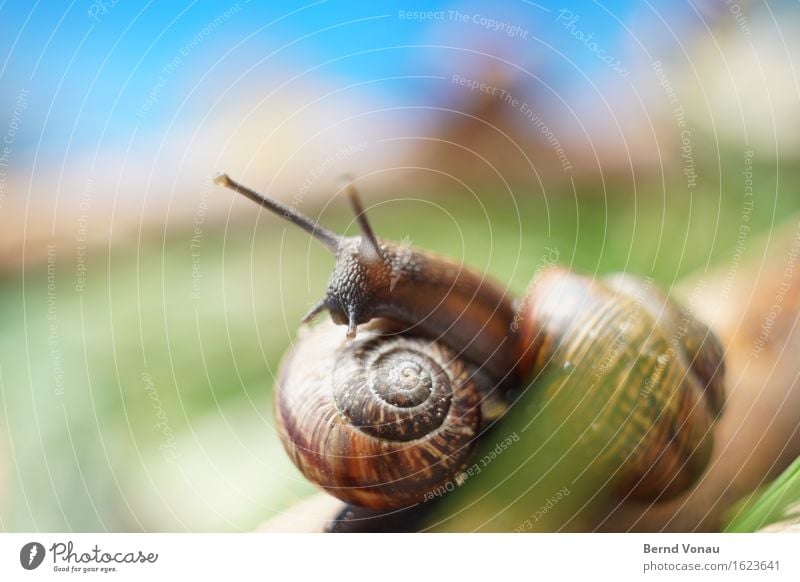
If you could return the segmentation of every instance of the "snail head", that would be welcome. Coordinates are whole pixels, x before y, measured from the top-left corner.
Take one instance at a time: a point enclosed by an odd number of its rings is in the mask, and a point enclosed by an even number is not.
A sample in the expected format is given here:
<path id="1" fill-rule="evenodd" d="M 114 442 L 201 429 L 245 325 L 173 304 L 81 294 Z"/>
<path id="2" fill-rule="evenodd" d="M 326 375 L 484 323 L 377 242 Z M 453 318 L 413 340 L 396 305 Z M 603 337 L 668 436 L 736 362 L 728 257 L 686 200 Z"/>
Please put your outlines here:
<path id="1" fill-rule="evenodd" d="M 326 309 L 335 323 L 347 326 L 347 337 L 355 337 L 357 325 L 370 321 L 373 316 L 372 309 L 390 288 L 392 271 L 392 251 L 380 243 L 367 219 L 351 177 L 347 177 L 345 192 L 355 213 L 361 234 L 353 237 L 346 237 L 321 226 L 295 209 L 276 200 L 255 191 L 233 180 L 227 174 L 221 173 L 214 178 L 214 182 L 241 194 L 308 232 L 335 256 L 336 263 L 330 277 L 326 293 L 303 317 L 303 322 L 309 322 Z"/>

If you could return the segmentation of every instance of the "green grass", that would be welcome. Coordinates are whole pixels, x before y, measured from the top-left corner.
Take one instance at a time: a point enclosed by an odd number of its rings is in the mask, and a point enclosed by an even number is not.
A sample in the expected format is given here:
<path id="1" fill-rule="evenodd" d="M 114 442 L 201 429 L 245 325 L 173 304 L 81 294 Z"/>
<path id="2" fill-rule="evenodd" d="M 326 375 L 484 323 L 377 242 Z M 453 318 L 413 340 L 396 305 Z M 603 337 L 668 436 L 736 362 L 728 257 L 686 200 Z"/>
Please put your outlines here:
<path id="1" fill-rule="evenodd" d="M 729 519 L 724 531 L 743 533 L 754 532 L 778 522 L 792 520 L 800 523 L 800 457 L 776 479 L 761 491 L 749 496 L 729 511 Z"/>

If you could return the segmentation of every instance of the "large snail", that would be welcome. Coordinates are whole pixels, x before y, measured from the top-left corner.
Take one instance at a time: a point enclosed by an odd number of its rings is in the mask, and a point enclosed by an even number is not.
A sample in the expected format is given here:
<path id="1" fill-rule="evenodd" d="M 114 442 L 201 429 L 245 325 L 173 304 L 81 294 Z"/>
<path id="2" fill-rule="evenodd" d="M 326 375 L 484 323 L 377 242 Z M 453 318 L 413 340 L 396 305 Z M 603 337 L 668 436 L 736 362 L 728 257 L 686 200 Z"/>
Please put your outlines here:
<path id="1" fill-rule="evenodd" d="M 297 344 L 283 359 L 275 392 L 277 424 L 284 446 L 298 468 L 310 480 L 349 504 L 371 508 L 403 508 L 421 501 L 443 482 L 458 482 L 480 435 L 495 422 L 524 390 L 564 391 L 575 401 L 575 422 L 604 424 L 602 457 L 614 466 L 613 483 L 617 492 L 643 499 L 669 498 L 688 488 L 706 468 L 712 445 L 712 426 L 723 406 L 723 351 L 712 332 L 644 281 L 623 274 L 596 280 L 555 266 L 539 269 L 523 298 L 515 300 L 500 284 L 445 257 L 375 237 L 352 184 L 346 189 L 362 233 L 347 238 L 324 228 L 290 208 L 220 174 L 214 182 L 238 192 L 305 229 L 337 257 L 324 298 L 307 313 L 305 323 L 326 309 L 333 321 L 302 328 Z M 567 370 L 567 374 L 547 374 L 552 369 Z M 346 334 L 336 324 L 347 325 Z"/>

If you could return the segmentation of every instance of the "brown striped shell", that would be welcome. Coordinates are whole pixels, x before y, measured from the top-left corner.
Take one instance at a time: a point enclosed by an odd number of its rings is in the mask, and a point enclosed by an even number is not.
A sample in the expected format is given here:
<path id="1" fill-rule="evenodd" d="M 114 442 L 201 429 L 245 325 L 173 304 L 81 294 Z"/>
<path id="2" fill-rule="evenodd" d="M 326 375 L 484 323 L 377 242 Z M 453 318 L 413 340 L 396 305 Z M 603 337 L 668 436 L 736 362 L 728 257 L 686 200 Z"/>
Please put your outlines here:
<path id="1" fill-rule="evenodd" d="M 530 386 L 552 401 L 549 414 L 574 426 L 575 445 L 585 449 L 592 466 L 600 466 L 613 488 L 625 495 L 648 500 L 669 498 L 687 489 L 701 475 L 709 461 L 713 445 L 712 426 L 721 410 L 723 399 L 722 351 L 713 333 L 654 288 L 653 282 L 619 274 L 598 280 L 553 267 L 538 275 L 520 306 L 519 337 L 521 376 L 532 378 Z"/>
<path id="2" fill-rule="evenodd" d="M 436 342 L 419 338 L 385 333 L 393 329 L 385 320 L 376 320 L 353 340 L 348 340 L 337 326 L 327 321 L 306 330 L 282 364 L 276 391 L 276 412 L 279 433 L 285 448 L 297 466 L 307 478 L 341 499 L 357 505 L 376 508 L 401 507 L 424 500 L 426 495 L 449 480 L 454 482 L 469 460 L 482 421 L 480 397 L 470 368 L 455 357 L 452 351 Z"/>
<path id="3" fill-rule="evenodd" d="M 433 489 L 455 479 L 468 462 L 477 434 L 507 410 L 513 395 L 530 388 L 555 403 L 535 422 L 569 425 L 591 465 L 601 467 L 601 480 L 624 493 L 647 499 L 672 496 L 686 489 L 706 468 L 713 444 L 710 431 L 723 403 L 722 351 L 712 332 L 644 281 L 623 275 L 596 280 L 555 267 L 539 271 L 522 302 L 515 302 L 504 286 L 446 257 L 376 238 L 352 183 L 345 187 L 362 235 L 349 238 L 329 230 L 296 210 L 220 174 L 214 181 L 243 195 L 308 232 L 337 258 L 325 296 L 310 309 L 304 322 L 327 310 L 333 320 L 309 329 L 283 362 L 276 391 L 278 432 L 288 453 L 307 478 L 344 500 L 367 507 L 395 508 L 421 500 Z M 347 324 L 346 337 L 334 324 Z M 398 332 L 436 338 L 436 342 Z"/>

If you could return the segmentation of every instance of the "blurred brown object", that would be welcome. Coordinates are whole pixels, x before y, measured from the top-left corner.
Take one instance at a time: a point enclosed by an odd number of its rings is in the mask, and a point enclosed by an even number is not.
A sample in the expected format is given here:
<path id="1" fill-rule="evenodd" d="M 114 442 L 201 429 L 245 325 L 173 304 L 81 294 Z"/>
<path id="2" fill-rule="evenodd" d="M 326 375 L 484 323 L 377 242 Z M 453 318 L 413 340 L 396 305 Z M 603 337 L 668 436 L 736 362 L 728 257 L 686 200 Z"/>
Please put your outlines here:
<path id="1" fill-rule="evenodd" d="M 748 241 L 744 256 L 733 252 L 731 263 L 712 273 L 703 285 L 703 277 L 689 277 L 677 292 L 678 297 L 693 297 L 697 315 L 703 319 L 718 333 L 726 350 L 726 376 L 727 398 L 724 412 L 716 427 L 714 452 L 708 471 L 693 489 L 679 498 L 665 503 L 650 505 L 627 502 L 596 526 L 600 529 L 614 531 L 718 531 L 724 526 L 723 517 L 733 504 L 779 475 L 800 453 L 800 329 L 797 324 L 800 316 L 800 217 L 796 216 L 760 239 Z"/>

